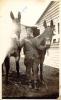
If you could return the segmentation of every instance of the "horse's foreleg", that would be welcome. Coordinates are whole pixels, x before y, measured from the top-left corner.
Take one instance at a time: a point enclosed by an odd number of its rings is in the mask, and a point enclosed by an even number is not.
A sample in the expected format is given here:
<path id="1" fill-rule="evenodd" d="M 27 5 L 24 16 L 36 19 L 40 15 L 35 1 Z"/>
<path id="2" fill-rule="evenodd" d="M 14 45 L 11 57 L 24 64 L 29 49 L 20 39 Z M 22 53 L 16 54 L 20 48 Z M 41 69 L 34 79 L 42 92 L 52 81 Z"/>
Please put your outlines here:
<path id="1" fill-rule="evenodd" d="M 4 61 L 6 69 L 6 73 L 5 82 L 8 83 L 8 77 L 10 66 L 10 58 L 7 56 Z"/>
<path id="2" fill-rule="evenodd" d="M 17 60 L 16 63 L 16 67 L 17 73 L 17 77 L 19 77 L 19 60 Z"/>
<path id="3" fill-rule="evenodd" d="M 46 50 L 42 52 L 40 59 L 40 79 L 42 83 L 43 77 L 43 64 L 45 56 Z"/>
<path id="4" fill-rule="evenodd" d="M 40 64 L 40 79 L 42 83 L 43 77 L 43 64 L 44 63 Z"/>

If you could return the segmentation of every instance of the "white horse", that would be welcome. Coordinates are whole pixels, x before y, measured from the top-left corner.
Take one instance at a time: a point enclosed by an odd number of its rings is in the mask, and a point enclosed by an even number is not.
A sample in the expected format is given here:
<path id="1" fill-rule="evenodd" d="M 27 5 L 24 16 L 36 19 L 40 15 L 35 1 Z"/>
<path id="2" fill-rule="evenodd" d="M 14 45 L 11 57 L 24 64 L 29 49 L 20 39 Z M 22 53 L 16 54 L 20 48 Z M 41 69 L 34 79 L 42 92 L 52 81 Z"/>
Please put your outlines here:
<path id="1" fill-rule="evenodd" d="M 18 77 L 19 75 L 19 63 L 20 55 L 19 46 L 19 42 L 18 42 L 20 38 L 21 28 L 21 22 L 20 24 L 21 20 L 21 15 L 19 11 L 18 14 L 18 18 L 15 18 L 13 13 L 11 10 L 10 15 L 10 16 L 12 20 L 13 25 L 12 23 L 13 30 L 11 36 L 9 40 L 10 42 L 8 43 L 10 43 L 8 51 L 4 61 L 4 63 L 3 62 L 2 67 L 3 69 L 3 64 L 6 64 L 5 65 L 6 71 L 6 73 L 5 82 L 8 83 L 8 77 L 10 65 L 10 56 L 14 56 L 16 61 L 16 67 Z"/>

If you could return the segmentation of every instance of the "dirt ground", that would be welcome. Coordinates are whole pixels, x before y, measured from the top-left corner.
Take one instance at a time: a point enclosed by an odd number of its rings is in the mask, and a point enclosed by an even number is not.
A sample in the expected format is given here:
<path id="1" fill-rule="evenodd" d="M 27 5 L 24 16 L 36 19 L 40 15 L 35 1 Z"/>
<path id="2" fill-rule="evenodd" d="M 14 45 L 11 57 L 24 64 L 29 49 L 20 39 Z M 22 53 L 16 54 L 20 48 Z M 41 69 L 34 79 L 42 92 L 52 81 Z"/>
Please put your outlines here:
<path id="1" fill-rule="evenodd" d="M 26 81 L 26 77 L 25 73 L 20 73 L 20 75 L 19 79 L 17 79 L 16 72 L 15 71 L 10 73 L 9 76 L 9 81 L 10 81 L 8 85 L 5 85 L 5 80 L 4 82 L 5 76 L 4 74 L 2 77 L 2 98 L 6 99 L 10 98 L 14 99 L 13 98 L 21 99 L 22 98 L 40 98 L 41 99 L 42 98 L 47 99 L 45 98 L 54 99 L 52 98 L 56 99 L 59 95 L 59 70 L 56 68 L 55 68 L 48 66 L 43 66 L 43 74 L 44 84 L 39 83 L 41 84 L 39 84 L 40 86 L 38 90 L 30 89 L 29 90 L 28 85 Z"/>

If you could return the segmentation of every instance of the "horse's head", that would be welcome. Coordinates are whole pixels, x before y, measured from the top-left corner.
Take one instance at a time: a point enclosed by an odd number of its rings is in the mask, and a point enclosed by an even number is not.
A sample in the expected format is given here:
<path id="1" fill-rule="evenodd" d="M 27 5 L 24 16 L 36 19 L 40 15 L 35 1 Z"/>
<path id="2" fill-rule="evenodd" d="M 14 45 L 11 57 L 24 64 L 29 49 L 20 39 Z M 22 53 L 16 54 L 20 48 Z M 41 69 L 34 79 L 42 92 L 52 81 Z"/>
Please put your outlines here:
<path id="1" fill-rule="evenodd" d="M 21 20 L 21 16 L 20 12 L 18 12 L 18 16 L 19 17 L 15 18 L 13 12 L 11 10 L 10 15 L 10 16 L 12 20 L 14 25 L 13 24 L 13 29 L 14 35 L 15 33 L 18 37 L 19 38 L 20 38 L 21 26 L 20 22 Z"/>
<path id="2" fill-rule="evenodd" d="M 53 24 L 53 20 L 50 21 L 50 26 L 47 26 L 47 24 L 45 20 L 44 21 L 43 26 L 45 27 L 45 31 L 44 32 L 46 41 L 46 45 L 49 45 L 50 46 L 52 38 L 54 34 L 53 31 L 54 33 L 55 25 Z"/>

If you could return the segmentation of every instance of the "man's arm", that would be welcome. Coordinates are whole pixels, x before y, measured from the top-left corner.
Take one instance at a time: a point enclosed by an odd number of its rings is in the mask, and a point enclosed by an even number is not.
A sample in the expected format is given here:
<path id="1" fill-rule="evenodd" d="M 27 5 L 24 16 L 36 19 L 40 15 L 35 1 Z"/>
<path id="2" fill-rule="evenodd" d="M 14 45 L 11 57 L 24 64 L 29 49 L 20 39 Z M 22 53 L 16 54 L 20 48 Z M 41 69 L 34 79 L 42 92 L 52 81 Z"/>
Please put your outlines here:
<path id="1" fill-rule="evenodd" d="M 43 50 L 46 49 L 46 45 L 40 45 L 36 48 L 39 50 Z"/>
<path id="2" fill-rule="evenodd" d="M 24 40 L 19 41 L 19 45 L 21 49 L 24 45 L 24 41 L 26 40 L 22 39 Z"/>

